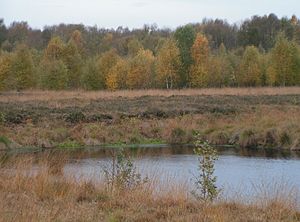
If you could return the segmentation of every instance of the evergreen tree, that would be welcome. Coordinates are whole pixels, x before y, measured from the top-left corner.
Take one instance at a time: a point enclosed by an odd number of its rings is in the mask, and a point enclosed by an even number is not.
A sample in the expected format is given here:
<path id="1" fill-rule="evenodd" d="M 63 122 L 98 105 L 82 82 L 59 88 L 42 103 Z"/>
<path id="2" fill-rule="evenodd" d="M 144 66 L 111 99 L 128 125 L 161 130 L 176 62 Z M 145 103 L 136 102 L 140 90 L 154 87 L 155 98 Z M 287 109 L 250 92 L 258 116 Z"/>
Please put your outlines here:
<path id="1" fill-rule="evenodd" d="M 180 70 L 180 80 L 179 85 L 182 87 L 186 87 L 190 81 L 189 73 L 190 67 L 193 63 L 193 60 L 191 54 L 191 48 L 193 45 L 195 40 L 196 34 L 196 33 L 192 25 L 187 25 L 177 29 L 174 34 L 174 36 L 177 42 L 178 47 L 180 51 L 180 54 L 182 66 Z"/>
<path id="2" fill-rule="evenodd" d="M 2 19 L 0 19 L 0 47 L 5 40 L 6 40 L 7 36 L 7 31 L 6 27 L 4 23 L 4 20 Z"/>

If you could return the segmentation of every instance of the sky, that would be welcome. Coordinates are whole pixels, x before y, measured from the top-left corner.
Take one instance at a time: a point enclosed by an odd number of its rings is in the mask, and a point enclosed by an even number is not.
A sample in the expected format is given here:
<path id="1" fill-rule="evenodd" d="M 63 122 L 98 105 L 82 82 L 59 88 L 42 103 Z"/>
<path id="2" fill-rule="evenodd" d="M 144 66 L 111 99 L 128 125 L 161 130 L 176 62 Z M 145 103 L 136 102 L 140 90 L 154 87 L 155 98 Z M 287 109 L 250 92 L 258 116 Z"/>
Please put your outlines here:
<path id="1" fill-rule="evenodd" d="M 27 21 L 32 28 L 42 28 L 46 25 L 50 25 L 62 23 L 79 23 L 92 26 L 96 25 L 101 28 L 116 28 L 120 26 L 132 28 L 139 28 L 146 24 L 156 24 L 161 28 L 172 28 L 189 23 L 200 22 L 204 18 L 218 18 L 225 19 L 231 23 L 240 23 L 241 21 L 254 15 L 262 15 L 274 13 L 280 17 L 285 16 L 291 17 L 294 13 L 299 18 L 300 6 L 300 0 L 0 0 L 0 18 L 3 18 L 6 25 L 10 24 L 14 21 Z"/>

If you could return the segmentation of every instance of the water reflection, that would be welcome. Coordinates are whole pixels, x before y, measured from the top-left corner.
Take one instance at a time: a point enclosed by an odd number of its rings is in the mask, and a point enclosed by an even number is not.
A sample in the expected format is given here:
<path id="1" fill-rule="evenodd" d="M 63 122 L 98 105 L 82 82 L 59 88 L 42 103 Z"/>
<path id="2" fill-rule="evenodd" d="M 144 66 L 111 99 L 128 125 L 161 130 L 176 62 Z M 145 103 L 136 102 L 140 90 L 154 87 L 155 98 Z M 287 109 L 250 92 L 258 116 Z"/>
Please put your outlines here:
<path id="1" fill-rule="evenodd" d="M 300 187 L 300 153 L 286 150 L 258 149 L 246 149 L 217 147 L 220 157 L 215 166 L 218 186 L 222 187 L 227 196 L 235 196 L 241 194 L 250 196 L 255 193 L 255 189 L 259 189 L 259 184 L 267 184 L 269 190 L 274 191 L 273 184 L 286 184 L 290 187 Z M 193 147 L 189 146 L 158 147 L 142 147 L 128 148 L 124 150 L 133 158 L 140 172 L 145 176 L 150 175 L 155 176 L 161 184 L 168 184 L 168 181 L 183 183 L 187 183 L 192 188 L 193 175 L 197 175 L 197 157 L 193 153 Z M 94 148 L 64 151 L 60 150 L 55 150 L 32 153 L 25 153 L 21 154 L 7 153 L 5 158 L 17 158 L 20 156 L 30 156 L 38 165 L 38 161 L 42 159 L 52 159 L 51 163 L 57 158 L 62 158 L 66 159 L 63 169 L 63 174 L 85 179 L 98 180 L 103 177 L 103 165 L 109 162 L 112 154 L 118 148 Z M 56 169 L 54 164 L 53 169 Z"/>
<path id="2" fill-rule="evenodd" d="M 281 149 L 252 149 L 229 147 L 216 147 L 220 156 L 232 155 L 242 157 L 253 158 L 276 159 L 300 159 L 300 152 Z M 133 147 L 125 148 L 125 152 L 129 155 L 133 157 L 142 157 L 161 156 L 184 155 L 193 155 L 193 146 L 165 146 L 139 147 Z M 69 156 L 71 159 L 94 158 L 101 158 L 110 157 L 113 150 L 120 148 L 111 148 L 107 147 L 105 148 L 97 147 L 88 148 L 71 150 L 53 150 L 49 151 L 45 150 L 42 152 L 37 152 L 36 155 L 41 158 L 44 155 L 48 155 L 52 153 L 57 153 Z"/>

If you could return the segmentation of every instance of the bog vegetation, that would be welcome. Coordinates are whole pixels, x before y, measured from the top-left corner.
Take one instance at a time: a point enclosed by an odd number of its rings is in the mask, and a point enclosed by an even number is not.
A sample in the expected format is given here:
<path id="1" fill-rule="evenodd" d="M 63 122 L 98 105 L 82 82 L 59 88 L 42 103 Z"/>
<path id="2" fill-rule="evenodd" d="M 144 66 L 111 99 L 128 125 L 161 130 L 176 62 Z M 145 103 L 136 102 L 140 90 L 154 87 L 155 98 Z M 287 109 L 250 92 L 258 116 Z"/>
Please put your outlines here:
<path id="1" fill-rule="evenodd" d="M 220 198 L 212 202 L 206 202 L 200 201 L 190 194 L 190 189 L 182 182 L 176 183 L 174 179 L 166 177 L 166 183 L 162 184 L 155 176 L 150 176 L 147 181 L 140 183 L 140 177 L 131 161 L 123 156 L 116 157 L 115 168 L 109 167 L 109 180 L 102 180 L 98 182 L 78 176 L 74 177 L 64 174 L 64 167 L 69 158 L 61 153 L 52 152 L 48 153 L 27 154 L 12 156 L 0 153 L 0 221 L 101 221 L 196 221 L 218 221 L 231 222 L 254 221 L 278 221 L 291 222 L 300 221 L 300 215 L 296 189 L 288 187 L 263 185 L 257 193 L 257 197 L 252 201 L 245 202 L 237 197 L 233 199 Z M 271 195 L 268 189 L 274 189 Z M 116 173 L 112 176 L 112 172 Z"/>
<path id="2" fill-rule="evenodd" d="M 210 144 L 219 145 L 232 145 L 242 147 L 281 148 L 300 150 L 300 144 L 300 87 L 268 88 L 259 88 L 190 89 L 182 90 L 127 90 L 113 92 L 107 91 L 88 92 L 84 91 L 50 91 L 2 92 L 0 96 L 0 149 L 28 147 L 63 148 L 76 148 L 86 146 L 93 146 L 129 144 L 193 144 L 195 132 L 199 132 L 202 140 L 208 140 Z"/>
<path id="3" fill-rule="evenodd" d="M 242 22 L 240 26 L 218 19 L 214 20 L 204 19 L 201 23 L 185 25 L 174 30 L 166 29 L 159 29 L 154 25 L 146 25 L 141 29 L 131 29 L 120 27 L 116 29 L 102 29 L 80 25 L 70 25 L 62 24 L 54 26 L 46 26 L 43 30 L 33 29 L 25 22 L 15 22 L 6 27 L 0 19 L 0 90 L 46 89 L 51 90 L 74 89 L 101 90 L 164 88 L 211 87 L 265 86 L 285 86 L 300 85 L 300 23 L 296 16 L 279 18 L 273 14 L 266 16 L 255 16 Z"/>

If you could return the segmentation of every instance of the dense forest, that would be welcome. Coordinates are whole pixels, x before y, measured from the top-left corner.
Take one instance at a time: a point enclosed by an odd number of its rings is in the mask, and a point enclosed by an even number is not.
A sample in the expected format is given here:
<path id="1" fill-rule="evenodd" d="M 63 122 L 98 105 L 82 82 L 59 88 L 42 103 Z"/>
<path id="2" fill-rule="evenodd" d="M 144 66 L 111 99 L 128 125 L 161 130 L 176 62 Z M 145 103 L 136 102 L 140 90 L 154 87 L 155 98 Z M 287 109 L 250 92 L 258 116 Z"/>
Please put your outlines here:
<path id="1" fill-rule="evenodd" d="M 160 29 L 155 25 L 146 25 L 142 28 L 129 30 L 128 28 L 106 29 L 85 26 L 81 24 L 64 24 L 43 27 L 43 30 L 33 29 L 25 22 L 14 22 L 6 27 L 2 18 L 0 22 L 0 90 L 47 89 L 51 90 L 74 89 L 96 90 L 103 89 L 129 89 L 207 87 L 239 87 L 262 86 L 283 86 L 300 85 L 300 23 L 296 16 L 279 18 L 273 14 L 262 16 L 255 16 L 238 24 L 230 24 L 225 20 L 215 19 L 205 19 L 200 23 L 181 26 L 175 30 L 167 29 Z"/>

